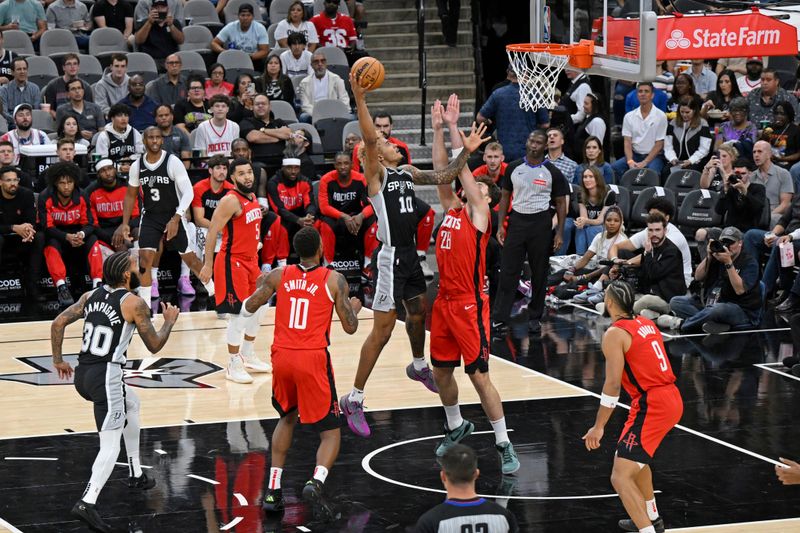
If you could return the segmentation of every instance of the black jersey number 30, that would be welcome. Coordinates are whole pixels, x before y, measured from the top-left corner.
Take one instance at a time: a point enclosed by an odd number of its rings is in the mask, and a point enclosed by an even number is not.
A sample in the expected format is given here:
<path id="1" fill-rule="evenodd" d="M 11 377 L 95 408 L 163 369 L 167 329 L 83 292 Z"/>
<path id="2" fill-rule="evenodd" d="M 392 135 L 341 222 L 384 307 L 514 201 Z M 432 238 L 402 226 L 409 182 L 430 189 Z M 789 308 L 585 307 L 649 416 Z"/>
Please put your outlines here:
<path id="1" fill-rule="evenodd" d="M 81 352 L 86 353 L 90 353 L 98 357 L 104 357 L 108 355 L 110 349 L 114 334 L 113 330 L 109 327 L 101 325 L 96 326 L 88 322 L 84 322 L 83 339 L 81 348 Z"/>

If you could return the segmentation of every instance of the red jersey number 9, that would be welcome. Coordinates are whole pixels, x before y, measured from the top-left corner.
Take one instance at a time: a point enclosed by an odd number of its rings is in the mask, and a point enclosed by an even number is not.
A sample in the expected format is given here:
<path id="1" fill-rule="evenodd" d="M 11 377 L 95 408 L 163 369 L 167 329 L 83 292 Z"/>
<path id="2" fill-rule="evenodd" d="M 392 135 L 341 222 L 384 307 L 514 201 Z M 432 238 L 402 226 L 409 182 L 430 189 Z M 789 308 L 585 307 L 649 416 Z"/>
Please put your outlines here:
<path id="1" fill-rule="evenodd" d="M 662 372 L 666 372 L 668 369 L 668 365 L 666 356 L 663 351 L 660 343 L 656 340 L 651 342 L 651 344 L 656 355 L 659 361 L 659 367 Z"/>

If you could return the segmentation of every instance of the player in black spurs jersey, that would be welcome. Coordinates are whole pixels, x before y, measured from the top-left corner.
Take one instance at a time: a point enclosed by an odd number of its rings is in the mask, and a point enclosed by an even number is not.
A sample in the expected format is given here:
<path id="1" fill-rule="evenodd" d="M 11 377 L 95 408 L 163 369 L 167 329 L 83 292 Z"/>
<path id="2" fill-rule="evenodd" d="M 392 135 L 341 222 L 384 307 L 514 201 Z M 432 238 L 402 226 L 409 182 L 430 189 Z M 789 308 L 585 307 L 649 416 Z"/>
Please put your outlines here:
<path id="1" fill-rule="evenodd" d="M 431 392 L 438 392 L 431 371 L 424 358 L 425 332 L 425 300 L 426 284 L 416 249 L 416 237 L 418 219 L 414 186 L 424 184 L 447 184 L 453 181 L 465 164 L 470 154 L 486 140 L 482 138 L 485 126 L 476 129 L 474 124 L 468 137 L 461 133 L 464 149 L 446 168 L 435 171 L 422 171 L 410 165 L 398 166 L 402 158 L 397 146 L 388 142 L 376 129 L 365 102 L 365 91 L 351 75 L 351 82 L 357 106 L 358 119 L 364 138 L 359 154 L 367 183 L 367 191 L 377 219 L 379 247 L 373 267 L 377 273 L 373 306 L 374 318 L 372 330 L 363 345 L 352 392 L 340 398 L 340 406 L 347 418 L 349 427 L 358 435 L 366 437 L 371 433 L 363 412 L 364 386 L 383 348 L 389 340 L 397 318 L 396 306 L 402 301 L 406 311 L 405 325 L 411 346 L 413 361 L 406 369 L 408 378 L 422 382 Z"/>
<path id="2" fill-rule="evenodd" d="M 74 373 L 74 385 L 80 395 L 94 404 L 94 414 L 100 440 L 100 449 L 92 468 L 92 475 L 83 495 L 70 512 L 85 522 L 94 530 L 104 532 L 111 531 L 110 526 L 103 521 L 95 507 L 97 497 L 111 474 L 120 450 L 120 435 L 124 439 L 129 468 L 129 487 L 133 489 L 148 489 L 155 486 L 155 479 L 149 478 L 142 470 L 139 457 L 139 400 L 134 391 L 125 386 L 122 367 L 126 361 L 128 347 L 135 328 L 149 352 L 157 353 L 165 344 L 178 317 L 179 309 L 169 304 L 161 304 L 164 321 L 162 328 L 157 333 L 150 319 L 150 304 L 131 292 L 139 286 L 139 273 L 138 257 L 127 250 L 111 255 L 103 265 L 104 285 L 86 293 L 53 321 L 51 328 L 51 341 L 54 365 L 60 378 L 67 379 L 73 376 L 71 365 L 62 359 L 62 345 L 66 326 L 84 317 L 82 344 Z"/>

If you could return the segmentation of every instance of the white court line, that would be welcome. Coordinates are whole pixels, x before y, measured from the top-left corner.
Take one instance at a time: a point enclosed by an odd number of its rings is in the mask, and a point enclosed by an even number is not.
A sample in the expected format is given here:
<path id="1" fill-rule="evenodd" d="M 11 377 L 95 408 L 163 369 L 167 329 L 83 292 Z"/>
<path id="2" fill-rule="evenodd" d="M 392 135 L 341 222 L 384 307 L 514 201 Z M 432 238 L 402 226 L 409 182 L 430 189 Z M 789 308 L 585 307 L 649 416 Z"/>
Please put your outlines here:
<path id="1" fill-rule="evenodd" d="M 220 484 L 218 481 L 207 478 L 193 474 L 188 474 L 187 477 L 193 478 L 213 485 L 217 485 Z"/>
<path id="2" fill-rule="evenodd" d="M 564 305 L 566 305 L 571 306 L 579 309 L 599 315 L 603 314 L 595 309 L 583 306 L 579 304 L 569 302 Z"/>
<path id="3" fill-rule="evenodd" d="M 312 531 L 308 528 L 304 526 L 296 526 L 297 529 L 302 532 L 307 533 L 311 532 Z"/>
<path id="4" fill-rule="evenodd" d="M 12 533 L 23 533 L 23 532 L 8 522 L 0 518 L 0 526 L 1 526 L 7 529 Z"/>
<path id="5" fill-rule="evenodd" d="M 167 453 L 167 452 L 161 449 L 154 449 L 154 452 L 158 453 L 160 455 L 166 455 Z"/>
<path id="6" fill-rule="evenodd" d="M 27 460 L 34 461 L 58 461 L 58 458 L 44 457 L 3 457 L 7 461 L 23 461 Z"/>
<path id="7" fill-rule="evenodd" d="M 780 376 L 800 381 L 800 379 L 789 372 L 784 372 L 775 368 L 768 366 L 768 364 L 754 364 L 754 366 L 758 367 L 773 373 L 780 375 Z M 777 363 L 782 366 L 782 363 Z"/>
<path id="8" fill-rule="evenodd" d="M 757 329 L 737 331 L 729 331 L 717 334 L 718 335 L 734 335 L 743 334 L 758 333 L 773 332 L 790 331 L 790 328 L 777 328 Z M 710 335 L 710 334 L 704 333 L 682 334 L 672 335 L 673 338 L 703 337 Z"/>
<path id="9" fill-rule="evenodd" d="M 241 506 L 248 506 L 248 502 L 245 496 L 240 493 L 236 492 L 235 494 L 234 492 L 234 496 L 237 500 Z"/>
<path id="10" fill-rule="evenodd" d="M 800 525 L 800 519 L 793 518 L 791 519 L 778 519 L 759 521 L 730 523 L 726 524 L 715 524 L 703 526 L 696 526 L 680 528 L 672 528 L 665 530 L 669 532 L 690 532 L 695 531 L 700 532 L 709 529 L 737 528 L 741 526 L 762 526 L 768 524 L 780 524 L 784 523 L 788 525 L 792 525 L 796 526 Z M 757 531 L 757 529 L 753 529 L 753 531 Z"/>
<path id="11" fill-rule="evenodd" d="M 116 462 L 115 463 L 116 466 L 125 467 L 129 467 L 128 463 Z M 150 469 L 154 468 L 152 466 L 140 465 L 142 469 Z"/>
<path id="12" fill-rule="evenodd" d="M 243 520 L 243 517 L 235 517 L 232 521 L 225 525 L 221 527 L 220 528 L 221 531 L 229 530 L 230 529 L 237 525 L 237 524 Z"/>

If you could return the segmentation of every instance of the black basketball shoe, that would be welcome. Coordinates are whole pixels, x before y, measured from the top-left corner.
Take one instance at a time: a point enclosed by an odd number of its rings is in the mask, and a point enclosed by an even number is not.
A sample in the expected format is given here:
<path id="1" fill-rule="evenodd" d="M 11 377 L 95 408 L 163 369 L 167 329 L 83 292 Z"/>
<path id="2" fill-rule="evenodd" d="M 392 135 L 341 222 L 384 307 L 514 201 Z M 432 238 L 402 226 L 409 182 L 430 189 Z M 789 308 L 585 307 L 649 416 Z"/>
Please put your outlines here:
<path id="1" fill-rule="evenodd" d="M 71 511 L 71 515 L 83 521 L 94 531 L 105 533 L 110 533 L 112 530 L 110 526 L 103 521 L 96 509 L 96 505 L 86 503 L 82 500 L 79 500 L 73 507 Z"/>
<path id="2" fill-rule="evenodd" d="M 282 489 L 267 489 L 267 490 L 262 503 L 262 509 L 267 512 L 282 512 L 285 507 L 284 499 L 282 493 Z"/>
<path id="3" fill-rule="evenodd" d="M 147 490 L 153 488 L 156 484 L 156 479 L 148 477 L 146 473 L 142 470 L 142 475 L 138 477 L 134 477 L 130 476 L 128 479 L 128 485 L 130 489 Z"/>
<path id="4" fill-rule="evenodd" d="M 310 505 L 314 520 L 323 521 L 330 521 L 333 517 L 333 511 L 328 503 L 323 496 L 322 491 L 323 484 L 319 480 L 311 478 L 305 485 L 302 492 L 303 499 Z"/>
<path id="5" fill-rule="evenodd" d="M 618 522 L 619 527 L 624 531 L 629 532 L 638 532 L 639 530 L 631 519 L 625 519 Z M 665 533 L 665 528 L 663 519 L 659 517 L 651 522 L 656 532 L 657 533 Z"/>

